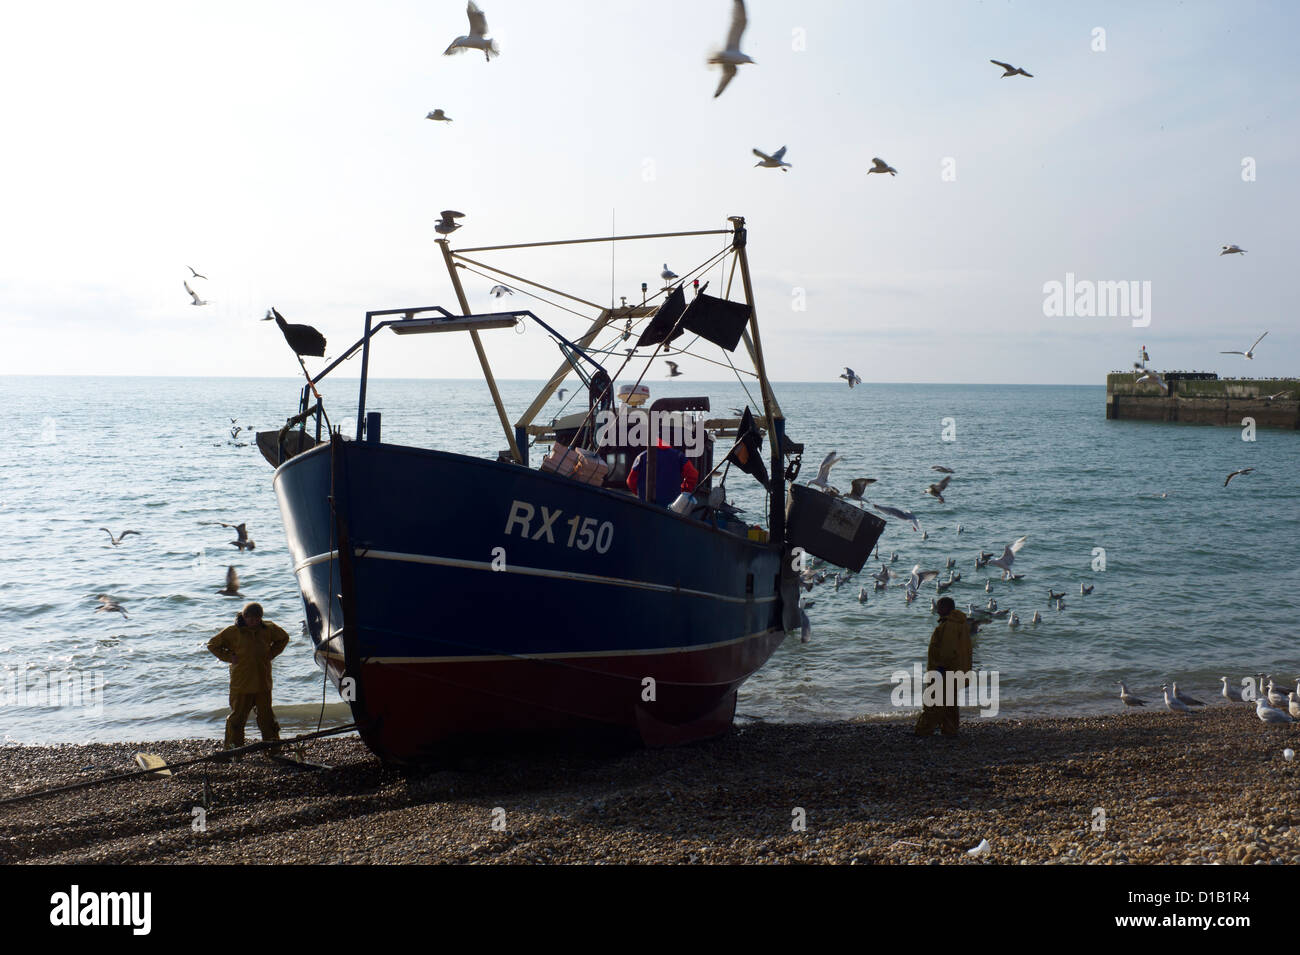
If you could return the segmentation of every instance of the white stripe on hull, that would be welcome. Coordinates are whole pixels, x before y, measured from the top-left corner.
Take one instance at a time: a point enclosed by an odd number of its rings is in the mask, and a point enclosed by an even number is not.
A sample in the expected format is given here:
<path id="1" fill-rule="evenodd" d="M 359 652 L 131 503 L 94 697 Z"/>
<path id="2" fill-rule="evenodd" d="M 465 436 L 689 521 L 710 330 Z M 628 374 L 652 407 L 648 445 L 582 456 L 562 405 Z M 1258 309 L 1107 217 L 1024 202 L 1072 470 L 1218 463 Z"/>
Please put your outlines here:
<path id="1" fill-rule="evenodd" d="M 522 654 L 499 654 L 443 656 L 399 657 L 363 657 L 361 663 L 394 664 L 471 663 L 516 660 L 538 660 L 623 657 L 628 656 L 643 656 L 706 651 L 781 632 L 775 629 L 769 629 L 740 637 L 708 644 L 646 649 Z M 316 654 L 332 661 L 343 662 L 343 654 L 317 648 Z"/>
<path id="2" fill-rule="evenodd" d="M 515 565 L 508 565 L 504 571 L 493 571 L 491 562 L 469 560 L 376 550 L 357 549 L 354 555 L 358 558 L 386 560 L 470 569 L 499 573 L 507 573 L 587 582 L 708 598 L 730 603 L 770 603 L 777 599 L 776 595 L 761 597 L 738 597 L 674 586 L 614 577 Z M 338 551 L 333 551 L 308 558 L 295 566 L 295 574 L 315 565 L 338 557 Z"/>

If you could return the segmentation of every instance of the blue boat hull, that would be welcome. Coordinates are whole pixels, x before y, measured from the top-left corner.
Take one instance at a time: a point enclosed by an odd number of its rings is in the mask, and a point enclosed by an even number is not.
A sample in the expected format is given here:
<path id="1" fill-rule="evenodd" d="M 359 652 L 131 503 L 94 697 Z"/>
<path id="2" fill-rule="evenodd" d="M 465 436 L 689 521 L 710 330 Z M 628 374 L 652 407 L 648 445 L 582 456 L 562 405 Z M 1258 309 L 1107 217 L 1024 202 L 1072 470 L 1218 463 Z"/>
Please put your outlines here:
<path id="1" fill-rule="evenodd" d="M 633 733 L 649 744 L 672 743 L 716 735 L 730 727 L 737 688 L 782 642 L 779 545 L 750 541 L 622 494 L 520 466 L 437 451 L 374 443 L 337 441 L 293 458 L 277 470 L 275 486 L 317 656 L 351 703 L 368 745 L 385 758 L 403 762 L 426 758 L 456 738 L 489 734 L 601 728 Z"/>

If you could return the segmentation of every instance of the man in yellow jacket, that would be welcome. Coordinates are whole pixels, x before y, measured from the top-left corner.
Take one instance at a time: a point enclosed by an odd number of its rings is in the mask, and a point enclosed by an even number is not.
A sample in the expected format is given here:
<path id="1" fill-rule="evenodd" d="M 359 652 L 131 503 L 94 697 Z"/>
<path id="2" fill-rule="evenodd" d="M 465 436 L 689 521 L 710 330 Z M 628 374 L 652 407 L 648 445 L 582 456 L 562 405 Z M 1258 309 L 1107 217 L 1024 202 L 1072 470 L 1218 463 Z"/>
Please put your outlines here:
<path id="1" fill-rule="evenodd" d="M 273 623 L 264 621 L 262 607 L 256 603 L 248 603 L 237 616 L 235 626 L 227 627 L 208 642 L 208 649 L 218 658 L 230 664 L 230 703 L 232 711 L 226 722 L 225 745 L 228 749 L 244 745 L 245 724 L 251 710 L 256 709 L 258 727 L 264 740 L 279 740 L 279 728 L 272 709 L 271 694 L 272 686 L 271 661 L 285 649 L 289 640 L 288 633 Z"/>
<path id="2" fill-rule="evenodd" d="M 930 736 L 938 726 L 944 736 L 957 736 L 960 713 L 955 700 L 947 697 L 948 689 L 956 690 L 955 683 L 950 687 L 946 674 L 950 671 L 967 673 L 973 668 L 971 639 L 966 615 L 955 608 L 955 603 L 950 597 L 943 597 L 937 603 L 935 608 L 941 619 L 930 639 L 927 661 L 927 670 L 943 679 L 942 705 L 924 705 L 915 729 L 916 736 Z"/>

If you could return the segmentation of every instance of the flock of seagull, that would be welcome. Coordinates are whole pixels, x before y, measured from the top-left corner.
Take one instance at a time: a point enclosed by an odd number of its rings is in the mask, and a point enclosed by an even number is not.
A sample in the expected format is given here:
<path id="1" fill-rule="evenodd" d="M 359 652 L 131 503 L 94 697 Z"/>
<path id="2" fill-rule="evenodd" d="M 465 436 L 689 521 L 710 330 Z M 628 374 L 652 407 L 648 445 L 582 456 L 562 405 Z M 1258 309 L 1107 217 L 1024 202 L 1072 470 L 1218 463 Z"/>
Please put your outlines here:
<path id="1" fill-rule="evenodd" d="M 1227 676 L 1219 678 L 1222 684 L 1221 695 L 1230 703 L 1251 702 L 1255 707 L 1257 716 L 1263 723 L 1286 724 L 1300 721 L 1300 678 L 1296 682 L 1296 690 L 1284 694 L 1270 676 L 1261 674 L 1242 682 L 1250 684 L 1252 692 L 1248 695 L 1232 686 Z M 1188 715 L 1194 712 L 1193 708 L 1205 706 L 1205 702 L 1180 692 L 1176 683 L 1161 684 L 1166 708 L 1173 712 Z M 1147 702 L 1130 693 L 1124 681 L 1117 681 L 1120 691 L 1120 699 L 1127 706 L 1146 706 Z"/>
<path id="2" fill-rule="evenodd" d="M 246 523 L 242 522 L 237 524 L 218 521 L 203 521 L 199 524 L 215 525 L 234 530 L 237 539 L 228 542 L 238 549 L 241 554 L 255 549 L 256 543 L 249 535 Z M 99 594 L 95 597 L 99 603 L 94 612 L 120 613 L 125 620 L 130 618 L 119 599 L 107 594 Z M 215 592 L 227 596 L 243 596 L 239 591 L 239 580 L 236 566 L 231 565 L 227 568 L 223 588 Z M 126 529 L 116 535 L 107 527 L 98 528 L 108 534 L 112 547 L 118 547 L 130 535 L 143 536 L 138 530 Z"/>
<path id="3" fill-rule="evenodd" d="M 905 575 L 889 567 L 900 559 L 898 552 L 891 552 L 888 560 L 881 562 L 879 571 L 868 575 L 876 592 L 885 591 L 892 583 L 902 588 L 907 606 L 915 601 L 924 585 L 934 582 L 936 597 L 931 599 L 930 611 L 937 612 L 937 594 L 943 594 L 961 581 L 961 573 L 955 569 L 956 559 L 948 556 L 944 569 L 923 569 L 919 562 Z M 823 459 L 816 476 L 806 483 L 833 497 L 839 497 L 908 523 L 925 541 L 929 533 L 922 529 L 918 516 L 910 510 L 872 502 L 864 496 L 868 487 L 878 481 L 873 477 L 852 478 L 849 493 L 843 495 L 830 481 L 831 468 L 843 458 L 833 450 Z M 1014 570 L 1016 557 L 1028 542 L 1028 536 L 1021 536 L 1004 546 L 1001 553 L 979 550 L 974 559 L 975 569 L 998 568 L 1001 582 L 1017 584 L 1025 579 L 1025 575 Z M 965 607 L 973 636 L 981 626 L 1004 618 L 1010 630 L 1018 629 L 1022 624 L 1020 614 L 1007 608 L 999 609 L 995 598 L 991 597 L 982 608 L 969 601 Z M 832 573 L 821 568 L 825 562 L 815 559 L 801 572 L 801 583 L 806 591 L 833 579 L 835 591 L 856 574 L 847 570 Z M 922 493 L 946 504 L 944 494 L 954 476 L 953 469 L 934 464 L 931 469 L 945 476 L 924 487 Z M 1048 587 L 1047 606 L 1062 612 L 1066 607 L 1064 594 Z M 858 603 L 867 604 L 869 597 L 868 585 L 861 585 L 857 595 Z M 1079 582 L 1079 596 L 1092 595 L 1095 585 Z M 1028 624 L 1035 627 L 1043 621 L 1041 611 L 1035 610 Z M 993 593 L 993 578 L 985 579 L 984 592 Z M 802 642 L 809 642 L 810 626 L 805 623 Z M 812 607 L 815 602 L 801 597 L 801 608 Z M 955 534 L 963 534 L 964 526 L 959 523 Z M 881 560 L 878 544 L 874 558 Z M 949 572 L 945 580 L 943 570 Z"/>

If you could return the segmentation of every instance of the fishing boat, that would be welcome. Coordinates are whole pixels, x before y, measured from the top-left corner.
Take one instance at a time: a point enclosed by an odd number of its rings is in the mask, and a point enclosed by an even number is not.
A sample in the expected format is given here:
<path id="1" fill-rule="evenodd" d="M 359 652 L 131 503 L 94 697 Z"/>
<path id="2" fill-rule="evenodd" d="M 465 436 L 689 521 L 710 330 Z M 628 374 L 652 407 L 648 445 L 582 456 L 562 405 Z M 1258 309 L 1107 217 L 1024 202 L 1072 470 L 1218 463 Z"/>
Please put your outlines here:
<path id="1" fill-rule="evenodd" d="M 885 524 L 863 510 L 801 485 L 786 493 L 797 474 L 803 447 L 791 440 L 765 367 L 741 216 L 719 229 L 452 249 L 448 238 L 437 239 L 459 310 L 428 306 L 368 311 L 360 339 L 307 382 L 284 429 L 259 434 L 259 448 L 276 469 L 274 483 L 316 658 L 353 710 L 363 741 L 386 762 L 405 763 L 433 759 L 447 747 L 488 737 L 596 731 L 651 745 L 669 745 L 724 734 L 732 724 L 738 689 L 800 623 L 797 548 L 859 570 Z M 383 441 L 381 414 L 365 408 L 371 351 L 385 329 L 401 337 L 452 332 L 470 336 L 507 445 L 494 459 Z M 702 236 L 722 245 L 686 274 L 637 304 L 606 307 L 480 261 L 490 252 L 557 245 L 678 239 Z M 639 372 L 689 332 L 698 345 L 747 356 L 760 396 L 738 416 L 713 417 L 708 397 L 652 398 Z M 560 350 L 561 364 L 512 425 L 488 360 L 485 333 L 523 323 L 539 325 Z M 528 309 L 473 313 L 461 281 L 463 268 L 508 282 L 515 291 L 590 309 L 590 326 L 572 338 Z M 355 434 L 331 423 L 317 385 L 337 367 L 359 353 L 361 364 Z M 760 482 L 766 489 L 766 521 L 749 525 L 728 499 L 727 479 Z M 576 410 L 546 422 L 537 420 L 559 386 L 575 374 L 583 381 Z M 715 298 L 697 280 L 717 268 L 728 289 Z M 551 450 L 536 461 L 538 444 Z"/>

